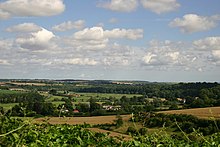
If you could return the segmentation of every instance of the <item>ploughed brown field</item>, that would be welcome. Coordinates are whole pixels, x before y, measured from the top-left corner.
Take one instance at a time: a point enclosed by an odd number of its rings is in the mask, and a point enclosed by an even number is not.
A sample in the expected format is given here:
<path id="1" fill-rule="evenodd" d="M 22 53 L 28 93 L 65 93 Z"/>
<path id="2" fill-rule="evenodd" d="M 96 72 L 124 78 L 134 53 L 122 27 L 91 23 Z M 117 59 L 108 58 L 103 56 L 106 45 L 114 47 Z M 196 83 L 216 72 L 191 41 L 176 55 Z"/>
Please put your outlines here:
<path id="1" fill-rule="evenodd" d="M 75 125 L 80 124 L 84 124 L 84 123 L 93 125 L 100 124 L 110 124 L 114 123 L 114 120 L 116 120 L 116 115 L 111 115 L 113 116 L 102 116 L 84 117 L 50 117 L 40 118 L 34 119 L 34 123 L 42 123 L 59 124 L 70 124 Z M 86 128 L 89 130 L 94 132 L 105 133 L 109 133 L 109 136 L 116 138 L 120 138 L 126 141 L 127 140 L 131 140 L 132 138 L 131 136 L 115 132 L 111 131 L 109 131 L 97 128 Z M 124 121 L 128 121 L 131 117 L 131 115 L 121 115 L 121 116 Z"/>
<path id="2" fill-rule="evenodd" d="M 220 119 L 220 107 L 209 107 L 205 108 L 200 108 L 188 109 L 178 110 L 162 111 L 161 111 L 157 113 L 172 114 L 185 114 L 192 115 L 196 116 L 200 118 L 210 119 L 211 118 Z"/>
<path id="3" fill-rule="evenodd" d="M 84 123 L 93 125 L 100 124 L 110 124 L 114 123 L 114 120 L 116 120 L 116 115 L 113 115 L 109 116 L 101 116 L 85 117 L 50 117 L 40 118 L 34 119 L 34 122 L 37 123 L 42 123 L 59 124 L 74 124 L 72 125 L 80 124 L 84 124 Z M 131 118 L 131 115 L 121 115 L 122 119 L 125 121 L 126 121 Z"/>

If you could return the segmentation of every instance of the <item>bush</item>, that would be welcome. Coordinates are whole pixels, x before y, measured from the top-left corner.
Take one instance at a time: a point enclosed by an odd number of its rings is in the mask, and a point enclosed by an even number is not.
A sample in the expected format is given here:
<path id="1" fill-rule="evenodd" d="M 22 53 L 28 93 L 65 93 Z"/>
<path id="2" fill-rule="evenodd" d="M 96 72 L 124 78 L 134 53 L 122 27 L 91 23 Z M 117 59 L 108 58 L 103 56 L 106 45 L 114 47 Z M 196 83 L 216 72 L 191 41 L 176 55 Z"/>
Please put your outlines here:
<path id="1" fill-rule="evenodd" d="M 137 133 L 137 131 L 134 127 L 130 126 L 129 126 L 126 132 L 127 134 L 136 135 Z"/>
<path id="2" fill-rule="evenodd" d="M 144 135 L 148 132 L 147 128 L 144 127 L 139 129 L 139 133 L 142 135 Z"/>
<path id="3" fill-rule="evenodd" d="M 123 120 L 121 116 L 119 115 L 116 116 L 117 120 L 115 120 L 116 124 L 116 128 L 118 128 L 122 126 L 123 124 Z"/>

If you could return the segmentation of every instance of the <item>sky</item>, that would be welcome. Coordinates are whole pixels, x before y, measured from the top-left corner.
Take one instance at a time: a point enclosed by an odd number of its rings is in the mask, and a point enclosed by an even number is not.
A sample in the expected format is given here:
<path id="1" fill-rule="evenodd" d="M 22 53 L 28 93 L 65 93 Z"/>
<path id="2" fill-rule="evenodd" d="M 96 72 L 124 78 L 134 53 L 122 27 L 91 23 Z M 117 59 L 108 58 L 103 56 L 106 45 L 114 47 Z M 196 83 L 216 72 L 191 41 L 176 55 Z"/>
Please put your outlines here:
<path id="1" fill-rule="evenodd" d="M 220 82 L 220 0 L 128 0 L 0 0 L 0 79 L 68 79 L 113 80 L 141 80 L 155 82 Z"/>

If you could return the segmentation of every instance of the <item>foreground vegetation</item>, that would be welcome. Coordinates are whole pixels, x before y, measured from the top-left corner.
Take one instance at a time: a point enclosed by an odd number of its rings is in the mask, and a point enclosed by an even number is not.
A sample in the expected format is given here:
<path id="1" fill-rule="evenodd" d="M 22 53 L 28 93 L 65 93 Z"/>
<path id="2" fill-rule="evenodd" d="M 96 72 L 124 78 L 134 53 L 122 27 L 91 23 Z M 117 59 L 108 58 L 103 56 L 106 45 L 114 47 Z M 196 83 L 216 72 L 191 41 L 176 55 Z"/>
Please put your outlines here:
<path id="1" fill-rule="evenodd" d="M 86 129 L 90 125 L 84 125 L 80 126 L 78 125 L 74 126 L 65 124 L 65 125 L 36 124 L 33 124 L 28 121 L 21 121 L 23 120 L 8 118 L 10 117 L 0 116 L 0 145 L 3 146 L 127 146 L 187 146 L 215 146 L 217 147 L 220 143 L 220 133 L 212 134 L 211 136 L 205 137 L 199 133 L 193 132 L 193 135 L 198 137 L 196 142 L 193 137 L 188 136 L 184 134 L 185 138 L 180 140 L 165 133 L 167 132 L 161 133 L 155 133 L 151 135 L 138 135 L 129 141 L 123 141 L 122 138 L 114 138 L 110 137 L 106 134 L 92 132 Z"/>

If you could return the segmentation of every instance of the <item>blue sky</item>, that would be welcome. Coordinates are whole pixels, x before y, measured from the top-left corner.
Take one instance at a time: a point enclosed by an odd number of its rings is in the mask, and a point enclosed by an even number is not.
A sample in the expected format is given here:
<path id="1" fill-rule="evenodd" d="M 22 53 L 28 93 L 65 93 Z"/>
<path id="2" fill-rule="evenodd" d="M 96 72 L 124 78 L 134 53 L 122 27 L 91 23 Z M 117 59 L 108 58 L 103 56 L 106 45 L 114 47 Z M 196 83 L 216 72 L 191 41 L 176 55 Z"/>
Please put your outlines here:
<path id="1" fill-rule="evenodd" d="M 0 78 L 38 78 L 61 79 L 67 78 L 76 79 L 96 79 L 119 80 L 141 80 L 163 82 L 176 82 L 215 81 L 220 82 L 220 17 L 219 0 L 213 0 L 209 1 L 205 0 L 184 1 L 174 0 L 73 0 L 0 0 Z"/>

